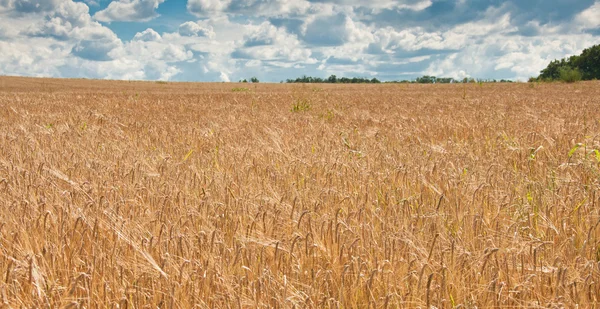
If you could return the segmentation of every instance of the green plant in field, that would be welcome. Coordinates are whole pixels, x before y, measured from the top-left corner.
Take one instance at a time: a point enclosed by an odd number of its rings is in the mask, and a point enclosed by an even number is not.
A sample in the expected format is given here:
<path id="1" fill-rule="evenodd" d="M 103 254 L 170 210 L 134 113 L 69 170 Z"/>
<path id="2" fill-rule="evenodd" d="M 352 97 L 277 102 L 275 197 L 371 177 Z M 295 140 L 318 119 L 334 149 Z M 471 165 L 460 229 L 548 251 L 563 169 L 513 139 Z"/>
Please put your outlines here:
<path id="1" fill-rule="evenodd" d="M 250 89 L 242 87 L 235 87 L 237 88 L 233 88 L 232 91 L 233 92 L 246 92 L 250 91 Z"/>
<path id="2" fill-rule="evenodd" d="M 573 147 L 571 148 L 568 154 L 568 158 L 571 158 L 580 147 L 584 146 L 583 144 L 579 143 L 578 143 Z"/>
<path id="3" fill-rule="evenodd" d="M 536 159 L 536 155 L 539 151 L 543 149 L 543 146 L 540 146 L 536 148 L 530 148 L 530 151 L 529 160 L 533 160 L 532 161 Z"/>
<path id="4" fill-rule="evenodd" d="M 330 110 L 327 110 L 325 114 L 322 115 L 322 116 L 325 120 L 330 121 L 333 119 L 334 119 L 335 115 L 333 111 L 333 110 L 328 109 Z"/>
<path id="5" fill-rule="evenodd" d="M 292 106 L 291 111 L 294 112 L 302 112 L 307 111 L 311 109 L 311 105 L 309 100 L 305 98 L 300 98 L 296 100 Z"/>
<path id="6" fill-rule="evenodd" d="M 183 160 L 184 162 L 188 160 L 193 153 L 195 151 L 192 149 L 190 149 L 184 157 Z"/>
<path id="7" fill-rule="evenodd" d="M 166 81 L 156 81 L 156 84 L 168 84 L 168 82 Z"/>

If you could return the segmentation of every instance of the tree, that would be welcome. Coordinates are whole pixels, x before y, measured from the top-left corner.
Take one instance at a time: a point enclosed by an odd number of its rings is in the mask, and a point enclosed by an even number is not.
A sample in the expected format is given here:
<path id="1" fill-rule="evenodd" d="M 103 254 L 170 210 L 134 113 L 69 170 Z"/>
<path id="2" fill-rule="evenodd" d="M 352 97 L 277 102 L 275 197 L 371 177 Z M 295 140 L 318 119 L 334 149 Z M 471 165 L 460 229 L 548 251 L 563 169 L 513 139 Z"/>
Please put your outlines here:
<path id="1" fill-rule="evenodd" d="M 541 71 L 537 79 L 546 81 L 559 80 L 563 80 L 563 76 L 567 79 L 571 79 L 570 77 L 577 78 L 577 74 L 581 75 L 581 79 L 585 80 L 600 79 L 600 45 L 596 45 L 586 49 L 579 55 L 572 56 L 568 58 L 564 58 L 560 60 L 554 60 L 550 62 L 546 68 Z"/>
<path id="2" fill-rule="evenodd" d="M 574 63 L 574 67 L 578 68 L 582 73 L 582 78 L 585 80 L 600 79 L 600 44 L 584 50 L 580 56 L 574 56 L 572 62 Z"/>
<path id="3" fill-rule="evenodd" d="M 582 79 L 582 75 L 580 72 L 578 68 L 572 68 L 568 66 L 567 66 L 560 68 L 559 72 L 560 80 L 564 82 L 571 83 L 573 83 L 581 80 Z"/>
<path id="4" fill-rule="evenodd" d="M 567 65 L 565 59 L 561 59 L 563 60 L 557 60 L 551 61 L 547 67 L 541 71 L 541 73 L 538 79 L 545 80 L 556 80 L 560 78 L 560 69 L 565 66 Z"/>
<path id="5" fill-rule="evenodd" d="M 435 83 L 436 81 L 436 77 L 434 76 L 430 76 L 426 75 L 422 77 L 418 77 L 416 80 L 417 83 L 421 83 L 426 84 Z"/>
<path id="6" fill-rule="evenodd" d="M 253 83 L 259 83 L 259 82 L 258 78 L 254 77 L 253 77 L 249 80 Z"/>
<path id="7" fill-rule="evenodd" d="M 327 78 L 315 77 L 308 76 L 304 75 L 295 79 L 286 79 L 287 83 L 382 83 L 376 78 L 370 78 L 372 79 L 361 77 L 355 77 L 351 78 L 343 77 L 339 78 L 335 75 L 332 75 Z"/>
<path id="8" fill-rule="evenodd" d="M 441 78 L 436 78 L 436 83 L 445 83 L 445 84 L 449 83 L 453 83 L 455 82 L 453 78 L 445 78 L 439 77 Z"/>

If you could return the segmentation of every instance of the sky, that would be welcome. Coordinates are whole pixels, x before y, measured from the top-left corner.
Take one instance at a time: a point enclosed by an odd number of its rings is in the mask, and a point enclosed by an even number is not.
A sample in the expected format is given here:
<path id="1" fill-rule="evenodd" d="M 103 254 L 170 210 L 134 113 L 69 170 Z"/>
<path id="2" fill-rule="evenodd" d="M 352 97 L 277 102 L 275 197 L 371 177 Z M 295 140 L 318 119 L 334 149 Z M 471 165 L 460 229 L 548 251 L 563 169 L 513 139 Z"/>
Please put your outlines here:
<path id="1" fill-rule="evenodd" d="M 206 81 L 237 81 L 255 76 L 261 81 L 276 82 L 305 75 L 325 78 L 333 74 L 339 77 L 375 77 L 383 81 L 411 79 L 426 74 L 440 77 L 525 80 L 536 75 L 552 60 L 578 54 L 584 49 L 600 43 L 600 0 L 258 0 L 0 0 L 0 75 L 135 80 Z"/>

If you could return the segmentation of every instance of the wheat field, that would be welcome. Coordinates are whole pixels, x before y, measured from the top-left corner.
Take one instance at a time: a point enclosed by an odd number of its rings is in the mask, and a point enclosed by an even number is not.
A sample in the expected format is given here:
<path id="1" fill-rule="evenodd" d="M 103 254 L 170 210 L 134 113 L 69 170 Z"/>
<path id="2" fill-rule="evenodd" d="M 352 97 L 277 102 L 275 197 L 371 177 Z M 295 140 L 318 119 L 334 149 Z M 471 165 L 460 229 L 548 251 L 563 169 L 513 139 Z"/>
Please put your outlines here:
<path id="1" fill-rule="evenodd" d="M 600 83 L 552 84 L 469 84 L 435 85 L 401 84 L 359 85 L 211 84 L 70 80 L 0 77 L 0 303 L 6 308 L 418 308 L 599 307 L 600 292 Z"/>

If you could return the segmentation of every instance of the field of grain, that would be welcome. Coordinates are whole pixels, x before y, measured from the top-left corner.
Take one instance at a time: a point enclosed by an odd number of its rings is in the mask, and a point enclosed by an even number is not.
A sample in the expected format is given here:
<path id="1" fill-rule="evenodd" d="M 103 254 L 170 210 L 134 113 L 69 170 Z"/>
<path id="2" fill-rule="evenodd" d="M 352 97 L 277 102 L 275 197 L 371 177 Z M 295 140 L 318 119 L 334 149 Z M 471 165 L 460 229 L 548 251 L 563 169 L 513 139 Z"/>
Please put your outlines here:
<path id="1" fill-rule="evenodd" d="M 0 302 L 7 308 L 397 308 L 420 307 L 453 308 L 599 306 L 600 294 L 600 82 L 568 84 L 341 85 L 205 84 L 35 79 L 0 77 Z"/>

